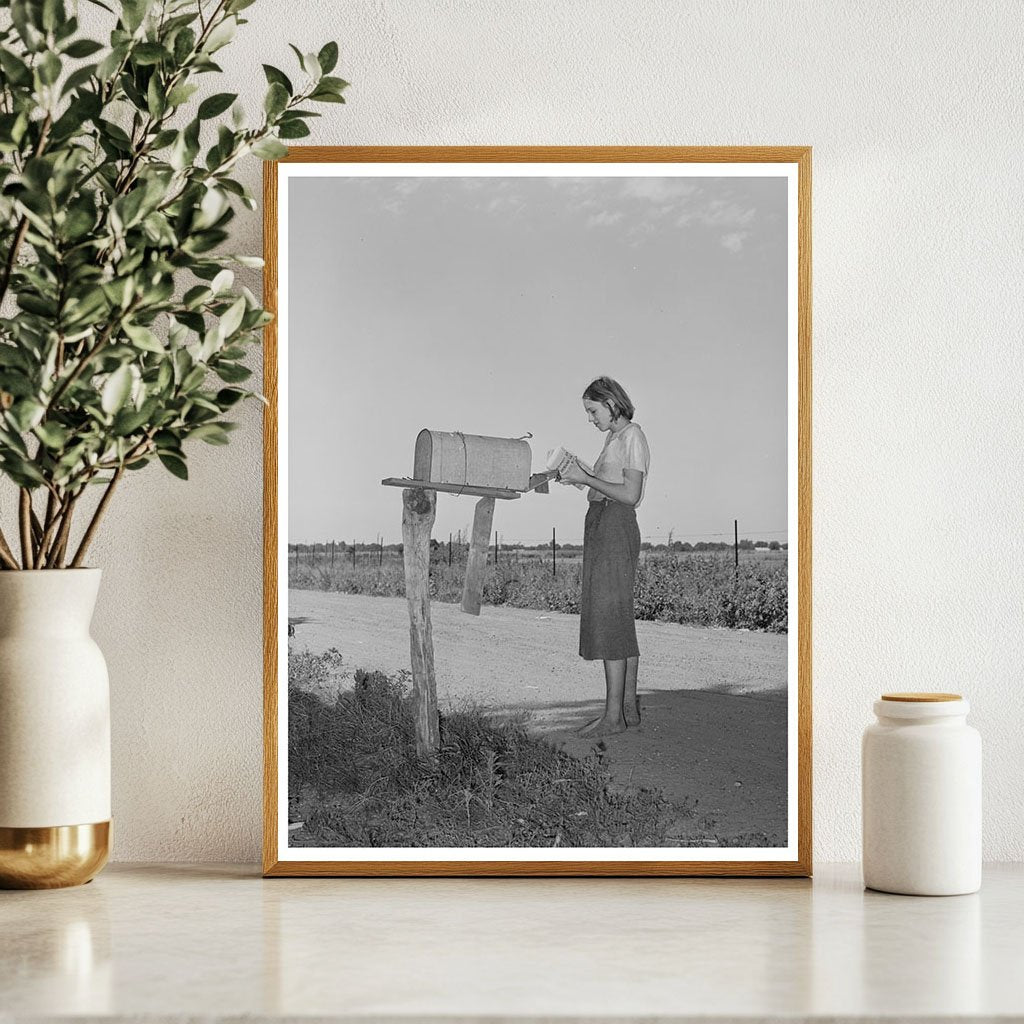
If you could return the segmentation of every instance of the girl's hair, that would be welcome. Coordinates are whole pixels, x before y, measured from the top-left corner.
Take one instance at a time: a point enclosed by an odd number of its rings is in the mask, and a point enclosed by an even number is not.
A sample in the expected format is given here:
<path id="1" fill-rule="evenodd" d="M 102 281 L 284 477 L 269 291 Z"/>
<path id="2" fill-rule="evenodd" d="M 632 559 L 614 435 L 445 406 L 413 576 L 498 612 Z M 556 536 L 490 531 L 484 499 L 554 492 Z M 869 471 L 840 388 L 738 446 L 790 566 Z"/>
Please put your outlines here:
<path id="1" fill-rule="evenodd" d="M 632 421 L 635 410 L 633 404 L 622 386 L 616 381 L 607 377 L 598 377 L 589 384 L 582 395 L 582 399 L 604 403 L 615 418 L 621 415 Z"/>

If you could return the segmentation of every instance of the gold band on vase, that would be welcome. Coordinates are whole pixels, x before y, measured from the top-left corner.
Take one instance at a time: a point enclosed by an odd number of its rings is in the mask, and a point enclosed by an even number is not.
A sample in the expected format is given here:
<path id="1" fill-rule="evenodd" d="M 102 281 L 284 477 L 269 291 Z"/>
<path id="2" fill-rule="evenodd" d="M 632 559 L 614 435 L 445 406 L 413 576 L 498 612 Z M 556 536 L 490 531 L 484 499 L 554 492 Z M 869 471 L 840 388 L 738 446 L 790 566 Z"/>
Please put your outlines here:
<path id="1" fill-rule="evenodd" d="M 109 858 L 111 824 L 110 820 L 91 824 L 43 827 L 0 827 L 0 889 L 37 889 L 75 886 L 89 881 L 98 874 Z"/>

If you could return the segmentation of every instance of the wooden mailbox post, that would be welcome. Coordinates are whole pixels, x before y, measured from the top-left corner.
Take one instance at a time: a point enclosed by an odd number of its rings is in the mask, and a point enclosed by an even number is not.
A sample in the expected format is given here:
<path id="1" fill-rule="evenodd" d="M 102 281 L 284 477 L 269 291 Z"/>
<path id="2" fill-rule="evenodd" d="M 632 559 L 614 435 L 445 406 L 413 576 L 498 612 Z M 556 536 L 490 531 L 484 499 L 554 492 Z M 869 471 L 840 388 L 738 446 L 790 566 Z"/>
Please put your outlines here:
<path id="1" fill-rule="evenodd" d="M 531 454 L 529 445 L 523 440 L 496 438 L 422 430 L 416 441 L 413 478 L 386 478 L 381 484 L 403 488 L 403 553 L 406 593 L 410 619 L 410 644 L 415 710 L 417 755 L 426 759 L 436 759 L 440 745 L 429 592 L 430 535 L 435 518 L 437 491 L 479 497 L 476 505 L 461 607 L 468 614 L 479 615 L 486 570 L 487 555 L 496 499 L 513 500 L 530 491 L 547 492 L 551 473 L 530 475 Z"/>

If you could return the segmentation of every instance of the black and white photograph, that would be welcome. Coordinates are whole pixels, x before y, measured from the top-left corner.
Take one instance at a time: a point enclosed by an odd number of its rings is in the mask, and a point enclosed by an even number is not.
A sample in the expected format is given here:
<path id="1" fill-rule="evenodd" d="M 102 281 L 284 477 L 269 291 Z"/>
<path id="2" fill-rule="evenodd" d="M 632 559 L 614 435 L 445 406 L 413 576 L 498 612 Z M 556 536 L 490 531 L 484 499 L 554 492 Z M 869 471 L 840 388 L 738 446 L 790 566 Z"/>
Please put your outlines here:
<path id="1" fill-rule="evenodd" d="M 467 161 L 331 160 L 296 149 L 276 166 L 269 232 L 276 237 L 276 503 L 268 540 L 276 576 L 277 661 L 271 679 L 277 760 L 272 829 L 280 869 L 302 862 L 313 873 L 369 864 L 475 866 L 632 868 L 797 873 L 810 837 L 799 834 L 800 736 L 809 723 L 800 699 L 800 632 L 801 540 L 809 546 L 809 524 L 800 522 L 800 399 L 799 160 L 744 159 Z"/>

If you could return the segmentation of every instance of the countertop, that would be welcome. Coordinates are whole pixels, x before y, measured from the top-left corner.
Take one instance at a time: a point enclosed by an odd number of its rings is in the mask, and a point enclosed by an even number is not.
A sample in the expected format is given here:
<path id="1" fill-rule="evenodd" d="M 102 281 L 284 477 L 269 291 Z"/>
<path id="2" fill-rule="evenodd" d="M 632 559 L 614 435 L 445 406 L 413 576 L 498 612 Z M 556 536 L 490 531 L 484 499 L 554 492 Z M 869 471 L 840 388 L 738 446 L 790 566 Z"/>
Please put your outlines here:
<path id="1" fill-rule="evenodd" d="M 0 893 L 0 1022 L 16 1022 L 73 1015 L 156 1021 L 307 1018 L 475 1020 L 608 1019 L 719 1020 L 772 1017 L 790 1020 L 959 1017 L 1024 1019 L 1024 865 L 989 864 L 980 894 L 936 899 L 892 896 L 863 890 L 858 865 L 819 865 L 814 880 L 684 879 L 262 879 L 251 865 L 122 864 L 109 866 L 93 883 L 76 889 Z"/>

